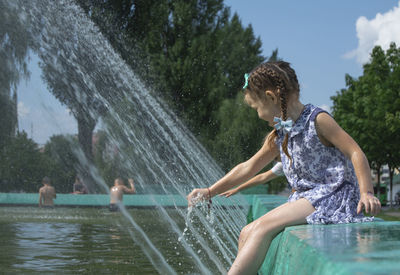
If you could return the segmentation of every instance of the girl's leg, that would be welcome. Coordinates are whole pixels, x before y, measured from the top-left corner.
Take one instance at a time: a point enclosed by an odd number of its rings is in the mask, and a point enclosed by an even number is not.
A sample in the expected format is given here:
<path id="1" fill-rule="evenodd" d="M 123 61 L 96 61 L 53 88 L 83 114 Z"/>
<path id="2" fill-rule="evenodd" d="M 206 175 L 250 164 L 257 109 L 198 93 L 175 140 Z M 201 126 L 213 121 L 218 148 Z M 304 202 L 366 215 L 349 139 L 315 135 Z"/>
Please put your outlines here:
<path id="1" fill-rule="evenodd" d="M 287 203 L 269 212 L 255 221 L 246 228 L 245 234 L 241 233 L 243 241 L 240 246 L 240 250 L 231 268 L 228 273 L 229 275 L 238 274 L 256 274 L 264 259 L 270 243 L 275 236 L 286 227 L 306 223 L 306 217 L 316 210 L 314 208 L 306 199 L 302 198 L 294 202 Z"/>
<path id="2" fill-rule="evenodd" d="M 258 224 L 258 220 L 260 219 L 258 219 L 254 221 L 245 226 L 241 231 L 238 242 L 238 254 L 239 254 L 241 249 L 245 243 L 251 231 L 255 224 Z M 268 212 L 269 215 L 273 215 L 272 214 L 288 204 L 290 204 L 287 202 L 275 208 Z"/>

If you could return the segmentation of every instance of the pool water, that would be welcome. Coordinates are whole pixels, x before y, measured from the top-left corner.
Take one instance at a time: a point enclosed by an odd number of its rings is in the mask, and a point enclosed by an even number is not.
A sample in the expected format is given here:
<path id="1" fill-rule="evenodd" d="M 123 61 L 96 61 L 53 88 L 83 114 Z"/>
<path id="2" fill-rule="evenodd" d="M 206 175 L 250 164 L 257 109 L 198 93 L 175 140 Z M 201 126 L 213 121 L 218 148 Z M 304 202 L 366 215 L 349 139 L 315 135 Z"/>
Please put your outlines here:
<path id="1" fill-rule="evenodd" d="M 121 213 L 112 213 L 103 208 L 65 208 L 43 209 L 32 207 L 0 207 L 0 241 L 1 245 L 0 258 L 1 273 L 25 274 L 34 273 L 48 274 L 69 273 L 128 274 L 157 274 L 157 271 L 141 249 L 132 239 L 127 229 L 131 227 Z M 179 236 L 173 232 L 161 216 L 161 213 L 154 209 L 129 209 L 130 216 L 138 223 L 172 268 L 179 274 L 200 274 L 191 258 L 185 251 L 178 240 Z M 183 218 L 179 215 L 178 210 L 167 210 L 168 214 L 173 218 L 182 232 L 185 226 Z"/>

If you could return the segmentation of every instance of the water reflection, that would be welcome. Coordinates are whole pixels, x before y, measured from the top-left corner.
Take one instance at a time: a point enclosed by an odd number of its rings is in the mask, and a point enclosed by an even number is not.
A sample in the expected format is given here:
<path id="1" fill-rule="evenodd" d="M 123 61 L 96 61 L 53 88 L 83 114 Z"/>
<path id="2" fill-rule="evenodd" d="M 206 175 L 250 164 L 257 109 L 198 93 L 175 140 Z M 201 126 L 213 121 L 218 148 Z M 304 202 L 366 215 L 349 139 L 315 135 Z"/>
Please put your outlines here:
<path id="1" fill-rule="evenodd" d="M 349 224 L 335 225 L 309 226 L 299 227 L 299 230 L 293 230 L 292 233 L 305 241 L 314 248 L 322 252 L 330 259 L 343 263 L 348 263 L 375 262 L 380 264 L 377 270 L 382 270 L 382 264 L 386 263 L 385 270 L 389 272 L 391 264 L 397 263 L 400 244 L 398 236 L 400 235 L 400 228 L 389 222 L 374 222 L 372 223 Z M 374 269 L 375 267 L 368 265 L 365 267 Z M 362 268 L 362 266 L 357 267 Z"/>
<path id="2" fill-rule="evenodd" d="M 13 265 L 14 268 L 22 272 L 31 271 L 52 271 L 61 269 L 67 265 L 73 265 L 78 263 L 80 261 L 70 256 L 75 254 L 74 242 L 76 242 L 79 231 L 79 225 L 72 224 L 56 223 L 52 224 L 46 223 L 17 223 L 13 225 L 13 229 L 16 233 L 16 240 L 15 245 L 17 249 L 16 253 L 17 263 Z"/>
<path id="3" fill-rule="evenodd" d="M 130 226 L 120 213 L 109 214 L 106 209 L 84 208 L 86 209 L 59 208 L 47 210 L 28 207 L 0 207 L 0 242 L 2 249 L 0 253 L 0 263 L 4 273 L 30 273 L 34 272 L 65 273 L 102 273 L 157 274 L 158 272 L 146 256 L 139 245 L 133 242 L 129 234 Z M 130 214 L 147 233 L 163 254 L 168 263 L 180 274 L 200 274 L 201 272 L 193 263 L 193 259 L 187 254 L 166 222 L 161 219 L 157 210 L 143 209 L 131 209 Z M 174 218 L 178 230 L 182 232 L 185 223 L 176 210 L 167 210 L 169 215 Z"/>
<path id="4" fill-rule="evenodd" d="M 9 223 L 5 223 L 1 221 L 0 224 L 0 243 L 1 251 L 3 251 L 0 256 L 0 267 L 4 270 L 11 268 L 12 264 L 18 262 L 16 256 L 16 248 L 15 244 L 16 240 L 16 233 L 14 230 L 14 225 Z"/>

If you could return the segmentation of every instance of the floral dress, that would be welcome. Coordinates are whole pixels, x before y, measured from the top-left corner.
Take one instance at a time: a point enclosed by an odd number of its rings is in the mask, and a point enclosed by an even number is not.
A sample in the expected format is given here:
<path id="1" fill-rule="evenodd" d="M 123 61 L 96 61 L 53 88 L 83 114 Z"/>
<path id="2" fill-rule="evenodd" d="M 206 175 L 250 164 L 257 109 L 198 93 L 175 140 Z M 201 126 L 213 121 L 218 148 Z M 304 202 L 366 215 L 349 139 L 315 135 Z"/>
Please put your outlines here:
<path id="1" fill-rule="evenodd" d="M 356 213 L 357 207 L 360 197 L 358 183 L 352 163 L 346 156 L 335 147 L 327 147 L 321 143 L 317 134 L 315 124 L 316 116 L 320 113 L 325 111 L 310 104 L 307 104 L 289 132 L 288 147 L 288 151 L 292 159 L 292 163 L 283 151 L 281 145 L 284 138 L 284 134 L 282 130 L 278 130 L 278 136 L 276 142 L 280 149 L 280 154 L 285 175 L 288 180 L 291 187 L 296 190 L 287 201 L 292 202 L 305 197 L 314 207 L 317 210 L 305 218 L 309 224 L 347 223 L 372 221 L 374 217 L 365 217 L 361 214 Z"/>

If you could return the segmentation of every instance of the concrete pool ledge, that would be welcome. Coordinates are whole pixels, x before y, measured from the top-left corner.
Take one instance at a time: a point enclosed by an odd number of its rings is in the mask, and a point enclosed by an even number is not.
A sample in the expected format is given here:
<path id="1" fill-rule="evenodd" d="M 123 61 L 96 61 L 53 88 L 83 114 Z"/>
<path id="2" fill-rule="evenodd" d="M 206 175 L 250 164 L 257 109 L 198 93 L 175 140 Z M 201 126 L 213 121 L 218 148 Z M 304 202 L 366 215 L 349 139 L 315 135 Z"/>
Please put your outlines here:
<path id="1" fill-rule="evenodd" d="M 375 222 L 352 224 L 320 225 L 305 225 L 288 227 L 274 238 L 263 264 L 259 271 L 259 274 L 357 274 L 400 274 L 400 222 L 387 222 L 380 220 Z M 253 219 L 256 219 L 277 206 L 285 202 L 287 198 L 271 195 L 256 195 L 253 199 L 252 211 Z"/>

